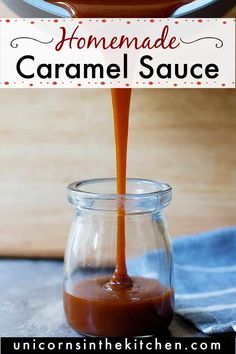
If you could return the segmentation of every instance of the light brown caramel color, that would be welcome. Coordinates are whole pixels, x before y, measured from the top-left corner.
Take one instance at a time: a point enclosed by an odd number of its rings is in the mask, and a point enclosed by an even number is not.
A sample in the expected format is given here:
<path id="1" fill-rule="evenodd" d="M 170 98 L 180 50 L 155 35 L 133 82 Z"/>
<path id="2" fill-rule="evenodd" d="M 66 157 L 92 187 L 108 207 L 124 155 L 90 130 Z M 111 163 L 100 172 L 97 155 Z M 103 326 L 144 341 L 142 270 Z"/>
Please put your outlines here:
<path id="1" fill-rule="evenodd" d="M 128 132 L 131 89 L 112 89 L 112 96 L 115 133 L 117 177 L 117 194 L 122 196 L 118 201 L 117 212 L 117 238 L 116 269 L 111 279 L 97 278 L 78 283 L 73 290 L 73 295 L 66 292 L 64 297 L 66 314 L 70 325 L 81 333 L 93 335 L 143 335 L 152 333 L 165 327 L 170 323 L 173 311 L 171 290 L 161 291 L 162 287 L 157 281 L 143 278 L 135 278 L 131 279 L 127 273 L 125 250 L 125 206 L 123 196 L 126 192 L 126 175 Z M 167 17 L 179 6 L 190 1 L 167 0 L 169 1 L 153 0 L 146 1 L 142 0 L 120 0 L 111 2 L 107 0 L 77 1 L 73 0 L 64 2 L 52 0 L 51 2 L 67 8 L 73 17 Z M 135 302 L 130 295 L 135 291 L 136 297 Z"/>
<path id="2" fill-rule="evenodd" d="M 100 278 L 91 279 L 82 281 L 71 290 L 74 295 L 64 292 L 64 302 L 65 310 L 69 324 L 76 330 L 82 333 L 97 336 L 134 336 L 139 335 L 154 334 L 157 330 L 164 329 L 170 324 L 173 316 L 173 291 L 169 290 L 163 288 L 157 280 L 138 277 L 133 277 L 133 287 L 120 289 L 117 291 L 108 291 L 104 289 L 105 284 L 109 281 L 109 278 L 100 277 Z"/>

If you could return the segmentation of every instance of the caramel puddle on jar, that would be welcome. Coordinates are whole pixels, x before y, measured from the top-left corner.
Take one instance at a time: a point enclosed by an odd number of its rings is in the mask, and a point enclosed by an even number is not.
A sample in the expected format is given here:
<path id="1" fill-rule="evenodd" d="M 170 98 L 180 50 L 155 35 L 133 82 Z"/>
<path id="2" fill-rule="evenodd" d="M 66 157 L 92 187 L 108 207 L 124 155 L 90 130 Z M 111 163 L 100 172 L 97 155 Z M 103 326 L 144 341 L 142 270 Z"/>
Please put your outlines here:
<path id="1" fill-rule="evenodd" d="M 111 279 L 102 277 L 89 279 L 74 285 L 73 295 L 64 292 L 64 305 L 68 321 L 72 327 L 82 333 L 92 335 L 116 336 L 142 335 L 154 333 L 158 329 L 167 327 L 171 321 L 173 314 L 173 289 L 165 289 L 157 280 L 138 277 L 130 278 L 127 272 L 125 250 L 125 202 L 122 197 L 126 192 L 126 172 L 129 114 L 131 95 L 131 89 L 112 89 L 116 151 L 117 181 L 117 192 L 121 197 L 118 203 L 117 218 L 117 242 L 116 269 Z M 72 17 L 160 17 L 167 17 L 180 6 L 192 1 L 190 0 L 120 0 L 116 1 L 106 0 L 73 0 L 63 1 L 47 0 L 68 10 Z"/>

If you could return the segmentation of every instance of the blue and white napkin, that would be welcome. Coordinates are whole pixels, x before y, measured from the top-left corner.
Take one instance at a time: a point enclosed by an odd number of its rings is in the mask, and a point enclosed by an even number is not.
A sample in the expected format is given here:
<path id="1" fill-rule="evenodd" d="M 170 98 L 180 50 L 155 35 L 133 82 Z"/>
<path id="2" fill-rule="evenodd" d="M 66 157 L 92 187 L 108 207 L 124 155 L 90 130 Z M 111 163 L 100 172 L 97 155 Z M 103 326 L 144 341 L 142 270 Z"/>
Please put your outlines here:
<path id="1" fill-rule="evenodd" d="M 211 231 L 190 237 L 183 237 L 173 241 L 173 245 L 175 260 L 175 276 L 176 298 L 176 313 L 193 323 L 201 331 L 209 334 L 236 331 L 236 226 L 227 228 Z"/>

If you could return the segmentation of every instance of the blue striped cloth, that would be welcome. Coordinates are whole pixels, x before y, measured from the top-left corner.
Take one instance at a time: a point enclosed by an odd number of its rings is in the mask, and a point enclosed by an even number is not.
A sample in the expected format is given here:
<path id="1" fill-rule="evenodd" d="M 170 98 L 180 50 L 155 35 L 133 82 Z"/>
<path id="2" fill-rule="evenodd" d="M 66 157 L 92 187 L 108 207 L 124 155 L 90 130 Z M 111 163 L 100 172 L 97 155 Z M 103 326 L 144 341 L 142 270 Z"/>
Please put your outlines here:
<path id="1" fill-rule="evenodd" d="M 176 313 L 193 323 L 198 329 L 207 334 L 227 332 L 236 332 L 236 226 L 203 233 L 192 237 L 183 237 L 173 241 L 173 245 L 175 260 L 175 276 L 176 298 Z"/>

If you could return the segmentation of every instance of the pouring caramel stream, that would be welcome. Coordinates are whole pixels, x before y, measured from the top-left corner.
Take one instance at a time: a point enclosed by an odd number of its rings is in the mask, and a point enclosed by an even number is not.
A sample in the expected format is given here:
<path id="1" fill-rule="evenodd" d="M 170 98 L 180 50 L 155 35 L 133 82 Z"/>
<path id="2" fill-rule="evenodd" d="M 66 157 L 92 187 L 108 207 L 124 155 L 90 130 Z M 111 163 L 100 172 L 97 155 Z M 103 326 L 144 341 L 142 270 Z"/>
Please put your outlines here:
<path id="1" fill-rule="evenodd" d="M 74 285 L 73 295 L 65 291 L 64 296 L 65 309 L 68 320 L 72 327 L 84 334 L 97 335 L 141 335 L 153 332 L 157 329 L 168 326 L 173 316 L 173 289 L 165 289 L 157 280 L 138 277 L 130 278 L 127 272 L 125 249 L 125 201 L 122 197 L 126 192 L 126 174 L 129 116 L 131 93 L 131 89 L 112 89 L 112 97 L 114 117 L 114 123 L 116 150 L 117 192 L 121 197 L 118 203 L 117 214 L 117 237 L 116 268 L 112 278 L 93 278 Z M 115 18 L 122 17 L 168 17 L 180 6 L 190 2 L 191 0 L 74 0 L 61 1 L 49 0 L 47 1 L 65 8 L 73 17 L 83 17 L 87 18 L 98 17 L 111 17 Z"/>

